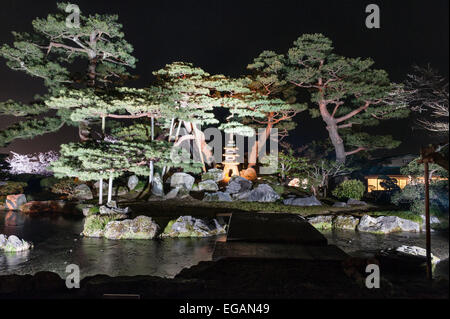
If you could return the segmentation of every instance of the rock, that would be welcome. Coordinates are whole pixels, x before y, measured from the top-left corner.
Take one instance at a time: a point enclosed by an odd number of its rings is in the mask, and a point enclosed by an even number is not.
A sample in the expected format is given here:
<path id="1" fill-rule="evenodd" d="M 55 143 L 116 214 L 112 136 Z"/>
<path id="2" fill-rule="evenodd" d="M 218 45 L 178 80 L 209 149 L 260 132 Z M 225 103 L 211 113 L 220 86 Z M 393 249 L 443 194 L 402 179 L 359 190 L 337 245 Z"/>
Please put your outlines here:
<path id="1" fill-rule="evenodd" d="M 216 219 L 198 219 L 191 216 L 182 216 L 174 220 L 170 221 L 163 231 L 162 237 L 207 237 L 226 233 L 225 228 L 220 225 Z"/>
<path id="2" fill-rule="evenodd" d="M 355 230 L 359 222 L 359 219 L 352 216 L 337 216 L 333 221 L 333 228 L 339 229 L 350 230 Z"/>
<path id="3" fill-rule="evenodd" d="M 232 196 L 233 200 L 242 201 L 243 201 L 247 200 L 250 195 L 251 191 L 245 191 L 245 192 L 233 194 Z"/>
<path id="4" fill-rule="evenodd" d="M 77 210 L 77 207 L 65 201 L 61 200 L 51 200 L 47 201 L 30 201 L 20 207 L 20 211 L 27 214 L 44 213 L 79 213 L 80 210 Z"/>
<path id="5" fill-rule="evenodd" d="M 323 204 L 313 195 L 312 196 L 303 198 L 290 198 L 286 199 L 283 201 L 284 205 L 304 206 L 319 206 Z"/>
<path id="6" fill-rule="evenodd" d="M 110 207 L 103 205 L 99 207 L 99 214 L 101 215 L 105 215 L 122 214 L 128 214 L 129 212 L 129 207 L 124 208 Z"/>
<path id="7" fill-rule="evenodd" d="M 164 192 L 163 183 L 162 179 L 158 173 L 155 173 L 153 177 L 151 191 L 153 195 L 160 196 L 164 196 Z"/>
<path id="8" fill-rule="evenodd" d="M 109 222 L 117 220 L 126 218 L 128 215 L 120 214 L 103 215 L 95 214 L 97 215 L 92 215 L 85 218 L 84 224 L 84 228 L 82 234 L 87 237 L 102 237 L 104 233 L 104 229 Z"/>
<path id="9" fill-rule="evenodd" d="M 95 208 L 96 209 L 94 205 L 88 204 L 80 204 L 76 207 L 79 209 L 81 209 L 82 212 L 85 217 L 92 215 L 94 213 L 92 212 Z"/>
<path id="10" fill-rule="evenodd" d="M 178 198 L 181 199 L 187 198 L 189 195 L 189 190 L 185 189 L 187 188 L 182 187 L 178 186 L 180 187 L 177 187 L 168 192 L 164 197 L 165 200 Z"/>
<path id="11" fill-rule="evenodd" d="M 384 233 L 388 233 L 400 231 L 419 232 L 420 230 L 420 226 L 418 223 L 405 219 L 400 218 L 396 216 L 382 216 L 375 218 L 368 215 L 364 215 L 361 219 L 357 229 L 363 232 Z"/>
<path id="12" fill-rule="evenodd" d="M 6 235 L 0 234 L 0 249 L 3 249 L 4 246 L 6 246 L 7 240 L 8 239 Z"/>
<path id="13" fill-rule="evenodd" d="M 127 185 L 129 189 L 129 190 L 133 190 L 135 189 L 139 182 L 139 180 L 137 176 L 135 175 L 133 175 L 128 178 L 128 180 Z"/>
<path id="14" fill-rule="evenodd" d="M 343 202 L 336 202 L 331 206 L 334 207 L 346 207 L 348 206 L 347 203 Z"/>
<path id="15" fill-rule="evenodd" d="M 139 216 L 133 219 L 128 219 L 121 221 L 112 221 L 108 223 L 105 227 L 103 236 L 108 239 L 153 239 L 156 235 L 159 229 L 159 227 L 150 217 L 146 216 Z"/>
<path id="16" fill-rule="evenodd" d="M 33 248 L 33 244 L 22 239 L 20 239 L 16 236 L 11 234 L 8 238 L 4 235 L 0 234 L 0 249 L 4 250 L 6 252 L 16 252 L 25 251 L 30 249 Z"/>
<path id="17" fill-rule="evenodd" d="M 201 191 L 218 191 L 219 189 L 219 188 L 215 181 L 211 180 L 206 180 L 199 182 L 198 186 L 198 190 Z"/>
<path id="18" fill-rule="evenodd" d="M 231 202 L 232 200 L 232 199 L 229 193 L 220 192 L 219 190 L 219 192 L 211 193 L 206 193 L 203 199 L 203 201 L 222 201 Z"/>
<path id="19" fill-rule="evenodd" d="M 116 201 L 112 200 L 110 201 L 108 201 L 106 205 L 107 207 L 112 208 L 117 208 L 117 204 Z"/>
<path id="20" fill-rule="evenodd" d="M 74 189 L 74 193 L 73 197 L 79 200 L 88 200 L 93 199 L 93 195 L 89 187 L 85 184 L 83 184 L 76 186 Z"/>
<path id="21" fill-rule="evenodd" d="M 226 188 L 226 193 L 232 194 L 241 193 L 251 189 L 252 185 L 252 182 L 240 176 L 233 176 L 230 180 Z"/>
<path id="22" fill-rule="evenodd" d="M 251 191 L 248 196 L 245 200 L 253 202 L 274 202 L 280 198 L 280 196 L 274 191 L 272 187 L 267 184 L 260 184 L 260 185 Z"/>
<path id="23" fill-rule="evenodd" d="M 7 195 L 5 203 L 6 203 L 6 208 L 10 210 L 19 210 L 20 206 L 21 206 L 27 202 L 26 196 L 23 194 L 20 194 L 16 195 Z"/>
<path id="24" fill-rule="evenodd" d="M 326 229 L 330 229 L 332 228 L 333 216 L 329 215 L 319 215 L 321 216 L 316 216 L 307 218 L 307 221 L 317 229 L 326 230 Z"/>
<path id="25" fill-rule="evenodd" d="M 223 170 L 215 168 L 211 168 L 213 169 L 210 169 L 206 172 L 202 174 L 202 178 L 201 176 L 202 181 L 211 180 L 212 180 L 217 183 L 222 180 L 223 176 Z"/>
<path id="26" fill-rule="evenodd" d="M 348 199 L 347 204 L 348 205 L 367 205 L 367 203 L 366 202 L 354 199 Z"/>
<path id="27" fill-rule="evenodd" d="M 434 231 L 434 229 L 439 229 L 442 227 L 440 227 L 442 223 L 441 222 L 436 216 L 430 216 L 430 227 L 431 231 Z M 421 227 L 422 231 L 425 231 L 426 227 L 425 222 L 425 215 L 421 215 L 422 221 Z"/>
<path id="28" fill-rule="evenodd" d="M 174 173 L 170 178 L 170 186 L 174 188 L 179 187 L 183 187 L 188 190 L 191 190 L 195 180 L 192 176 L 186 173 L 178 172 L 179 173 Z"/>

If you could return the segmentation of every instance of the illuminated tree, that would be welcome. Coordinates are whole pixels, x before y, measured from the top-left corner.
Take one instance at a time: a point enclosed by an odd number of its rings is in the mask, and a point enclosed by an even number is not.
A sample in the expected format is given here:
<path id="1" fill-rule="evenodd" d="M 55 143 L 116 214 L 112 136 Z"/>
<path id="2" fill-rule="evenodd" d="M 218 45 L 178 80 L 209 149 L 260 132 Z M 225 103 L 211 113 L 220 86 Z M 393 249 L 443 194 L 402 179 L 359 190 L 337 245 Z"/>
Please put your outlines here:
<path id="1" fill-rule="evenodd" d="M 12 32 L 15 39 L 12 46 L 5 44 L 0 48 L 0 56 L 6 59 L 6 65 L 13 70 L 22 71 L 31 76 L 43 79 L 45 85 L 51 94 L 63 87 L 83 86 L 92 87 L 104 87 L 123 82 L 129 75 L 127 68 L 134 68 L 136 60 L 132 55 L 133 48 L 124 38 L 124 34 L 117 15 L 99 14 L 85 16 L 80 14 L 80 27 L 67 26 L 66 21 L 67 14 L 65 10 L 69 3 L 60 3 L 58 5 L 59 13 L 50 14 L 45 18 L 37 18 L 32 21 L 33 33 L 24 33 Z M 34 136 L 56 131 L 65 124 L 79 126 L 79 134 L 82 141 L 89 139 L 90 130 L 88 121 L 80 121 L 75 123 L 70 120 L 70 114 L 62 111 L 57 113 L 56 117 L 46 118 L 42 120 L 32 119 L 28 117 L 48 112 L 43 101 L 47 98 L 36 97 L 35 103 L 28 106 L 10 100 L 0 104 L 0 114 L 7 114 L 21 117 L 26 116 L 25 120 L 8 128 L 0 134 L 0 145 L 6 145 L 16 138 L 29 138 Z M 75 71 L 76 65 L 86 61 L 86 70 L 83 74 Z"/>
<path id="2" fill-rule="evenodd" d="M 348 58 L 334 54 L 331 40 L 320 34 L 307 34 L 298 38 L 285 55 L 276 55 L 272 54 L 278 66 L 269 72 L 300 89 L 310 94 L 310 99 L 316 106 L 309 109 L 312 116 L 321 116 L 326 125 L 330 139 L 335 149 L 336 160 L 341 163 L 345 162 L 347 156 L 363 151 L 371 150 L 375 148 L 392 148 L 398 146 L 400 142 L 392 140 L 389 135 L 383 138 L 359 132 L 354 135 L 351 129 L 377 125 L 381 119 L 393 119 L 407 116 L 410 112 L 402 106 L 391 103 L 390 94 L 399 88 L 398 86 L 390 82 L 385 71 L 372 68 L 374 62 L 370 59 Z M 260 57 L 267 57 L 271 53 L 265 52 Z M 345 149 L 345 145 L 354 147 L 349 151 Z"/>

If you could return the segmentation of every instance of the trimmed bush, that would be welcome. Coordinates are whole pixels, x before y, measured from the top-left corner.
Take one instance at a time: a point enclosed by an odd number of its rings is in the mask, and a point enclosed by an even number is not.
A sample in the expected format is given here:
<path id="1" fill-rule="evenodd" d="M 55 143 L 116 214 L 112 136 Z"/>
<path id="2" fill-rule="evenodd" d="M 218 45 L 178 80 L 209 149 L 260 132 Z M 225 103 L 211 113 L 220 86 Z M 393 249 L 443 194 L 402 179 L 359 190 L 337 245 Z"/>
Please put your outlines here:
<path id="1" fill-rule="evenodd" d="M 332 192 L 333 196 L 334 196 L 339 199 L 343 200 L 352 199 L 360 200 L 363 196 L 365 191 L 365 187 L 363 183 L 361 181 L 357 180 L 346 180 L 337 186 Z"/>

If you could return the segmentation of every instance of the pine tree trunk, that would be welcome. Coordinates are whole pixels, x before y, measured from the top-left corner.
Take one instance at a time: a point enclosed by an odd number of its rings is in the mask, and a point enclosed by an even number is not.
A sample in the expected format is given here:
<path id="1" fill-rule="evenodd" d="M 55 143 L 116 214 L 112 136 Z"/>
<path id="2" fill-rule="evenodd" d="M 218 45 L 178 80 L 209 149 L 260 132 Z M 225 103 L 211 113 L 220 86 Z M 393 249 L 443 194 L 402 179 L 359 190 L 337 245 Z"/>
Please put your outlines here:
<path id="1" fill-rule="evenodd" d="M 110 175 L 108 185 L 108 198 L 107 203 L 109 203 L 112 199 L 112 191 L 113 179 L 112 175 Z"/>
<path id="2" fill-rule="evenodd" d="M 339 136 L 337 124 L 335 118 L 328 112 L 326 104 L 323 102 L 319 102 L 319 108 L 323 121 L 327 124 L 327 128 L 329 135 L 331 141 L 334 147 L 336 156 L 336 161 L 339 163 L 345 163 L 346 158 L 346 154 L 343 141 L 341 137 Z"/>
<path id="3" fill-rule="evenodd" d="M 87 73 L 88 79 L 87 86 L 91 88 L 95 87 L 96 79 L 96 74 L 97 58 L 93 58 L 88 61 L 90 62 L 89 63 Z M 91 139 L 90 125 L 89 121 L 85 120 L 79 122 L 79 136 L 81 141 L 87 141 Z"/>
<path id="4" fill-rule="evenodd" d="M 336 160 L 339 163 L 345 163 L 346 159 L 346 155 L 343 141 L 338 132 L 337 125 L 334 123 L 327 124 L 328 124 L 327 128 L 328 132 L 329 132 L 329 136 L 334 147 L 335 148 Z"/>
<path id="5" fill-rule="evenodd" d="M 249 158 L 248 168 L 252 168 L 252 167 L 256 166 L 257 158 L 259 150 L 265 147 L 266 143 L 270 136 L 271 130 L 273 126 L 272 122 L 271 124 L 272 119 L 272 115 L 269 115 L 268 119 L 268 123 L 266 127 L 265 132 L 263 136 L 257 136 L 257 139 L 254 144 L 251 150 L 251 152 Z"/>

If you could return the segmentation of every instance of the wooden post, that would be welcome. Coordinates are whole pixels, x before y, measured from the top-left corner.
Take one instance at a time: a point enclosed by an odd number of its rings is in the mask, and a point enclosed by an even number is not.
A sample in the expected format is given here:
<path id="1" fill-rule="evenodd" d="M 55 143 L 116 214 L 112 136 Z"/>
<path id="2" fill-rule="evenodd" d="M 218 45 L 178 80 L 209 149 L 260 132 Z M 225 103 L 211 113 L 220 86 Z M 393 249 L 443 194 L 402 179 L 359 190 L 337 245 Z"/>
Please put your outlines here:
<path id="1" fill-rule="evenodd" d="M 430 228 L 430 224 L 429 201 L 429 164 L 427 159 L 423 159 L 424 168 L 424 172 L 425 192 L 425 216 L 426 238 L 426 255 L 427 273 L 427 277 L 430 281 L 432 278 L 432 273 L 431 250 L 431 245 Z"/>

